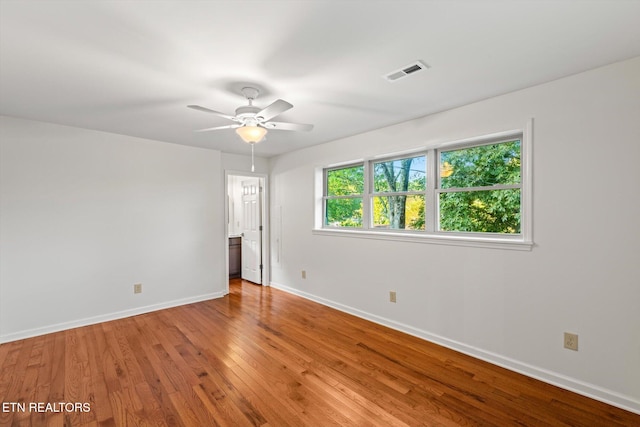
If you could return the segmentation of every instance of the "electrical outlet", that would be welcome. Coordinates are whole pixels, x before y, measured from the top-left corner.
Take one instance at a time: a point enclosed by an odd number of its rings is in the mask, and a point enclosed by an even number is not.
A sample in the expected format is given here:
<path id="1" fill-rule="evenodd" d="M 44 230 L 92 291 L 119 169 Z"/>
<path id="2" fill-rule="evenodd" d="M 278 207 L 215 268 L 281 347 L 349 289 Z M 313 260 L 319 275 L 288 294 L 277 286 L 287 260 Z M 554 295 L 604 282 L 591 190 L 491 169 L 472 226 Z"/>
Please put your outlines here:
<path id="1" fill-rule="evenodd" d="M 303 270 L 302 269 L 301 274 L 302 279 L 306 279 L 306 270 Z"/>
<path id="2" fill-rule="evenodd" d="M 140 283 L 133 285 L 134 289 L 134 294 L 137 294 L 142 293 L 142 284 Z"/>
<path id="3" fill-rule="evenodd" d="M 570 349 L 571 350 L 578 351 L 578 335 L 576 334 L 565 332 L 564 335 L 564 348 Z"/>
<path id="4" fill-rule="evenodd" d="M 390 291 L 389 294 L 389 298 L 390 302 L 395 303 L 396 303 L 396 291 Z"/>

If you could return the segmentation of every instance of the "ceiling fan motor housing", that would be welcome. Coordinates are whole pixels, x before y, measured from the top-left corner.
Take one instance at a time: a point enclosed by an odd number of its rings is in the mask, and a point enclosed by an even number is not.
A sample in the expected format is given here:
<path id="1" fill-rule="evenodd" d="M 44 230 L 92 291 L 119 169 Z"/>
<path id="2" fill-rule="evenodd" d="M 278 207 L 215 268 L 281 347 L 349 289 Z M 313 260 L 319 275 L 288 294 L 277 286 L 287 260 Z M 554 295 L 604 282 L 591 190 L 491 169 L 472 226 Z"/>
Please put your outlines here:
<path id="1" fill-rule="evenodd" d="M 254 126 L 260 121 L 256 114 L 262 110 L 258 107 L 252 106 L 241 106 L 236 109 L 235 114 L 236 118 L 239 122 L 250 126 Z"/>

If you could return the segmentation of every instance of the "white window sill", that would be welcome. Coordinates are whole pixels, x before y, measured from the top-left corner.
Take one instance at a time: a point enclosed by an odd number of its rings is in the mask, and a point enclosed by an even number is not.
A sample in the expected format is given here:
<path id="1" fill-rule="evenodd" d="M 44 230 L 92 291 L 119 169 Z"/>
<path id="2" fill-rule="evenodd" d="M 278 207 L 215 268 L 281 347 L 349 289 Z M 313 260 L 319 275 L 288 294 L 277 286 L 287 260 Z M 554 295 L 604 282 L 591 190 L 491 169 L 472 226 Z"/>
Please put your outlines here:
<path id="1" fill-rule="evenodd" d="M 311 234 L 318 235 L 347 237 L 382 240 L 412 242 L 416 243 L 446 245 L 500 249 L 526 251 L 530 251 L 534 245 L 534 242 L 508 237 L 480 237 L 465 235 L 439 234 L 413 233 L 398 231 L 374 231 L 366 230 L 314 228 Z"/>

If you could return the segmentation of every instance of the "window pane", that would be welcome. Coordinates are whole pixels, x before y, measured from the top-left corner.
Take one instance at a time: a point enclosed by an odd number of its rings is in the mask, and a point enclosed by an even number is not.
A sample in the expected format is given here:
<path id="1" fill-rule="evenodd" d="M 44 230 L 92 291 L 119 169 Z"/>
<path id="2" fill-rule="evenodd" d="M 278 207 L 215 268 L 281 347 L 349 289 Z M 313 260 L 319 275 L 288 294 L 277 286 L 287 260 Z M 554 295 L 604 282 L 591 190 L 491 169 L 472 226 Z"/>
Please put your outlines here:
<path id="1" fill-rule="evenodd" d="M 496 144 L 479 146 L 458 150 L 441 152 L 440 159 L 441 188 L 457 188 L 491 186 L 497 184 L 520 184 L 520 140 L 514 141 Z"/>
<path id="2" fill-rule="evenodd" d="M 425 190 L 426 167 L 425 156 L 419 156 L 415 157 L 374 163 L 374 192 L 394 192 L 421 191 Z"/>
<path id="3" fill-rule="evenodd" d="M 425 204 L 424 195 L 413 195 L 405 196 L 398 195 L 394 196 L 379 196 L 373 197 L 373 224 L 375 228 L 400 229 L 424 230 L 425 226 Z"/>
<path id="4" fill-rule="evenodd" d="M 520 189 L 507 189 L 499 190 L 441 193 L 439 200 L 440 222 L 440 231 L 485 232 L 519 234 L 521 230 L 520 223 Z"/>
<path id="5" fill-rule="evenodd" d="M 364 165 L 331 170 L 327 171 L 327 196 L 341 196 L 362 194 L 364 190 Z"/>
<path id="6" fill-rule="evenodd" d="M 333 227 L 362 227 L 362 198 L 343 198 L 339 199 L 326 199 L 326 208 L 325 225 Z"/>

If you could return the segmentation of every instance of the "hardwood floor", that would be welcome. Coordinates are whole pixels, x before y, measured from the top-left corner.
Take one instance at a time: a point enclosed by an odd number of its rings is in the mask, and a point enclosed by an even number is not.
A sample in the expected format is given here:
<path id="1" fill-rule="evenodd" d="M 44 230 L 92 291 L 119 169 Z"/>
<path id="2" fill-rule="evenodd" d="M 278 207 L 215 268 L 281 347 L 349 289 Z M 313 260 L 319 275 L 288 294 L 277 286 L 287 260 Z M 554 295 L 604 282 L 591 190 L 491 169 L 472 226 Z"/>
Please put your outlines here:
<path id="1" fill-rule="evenodd" d="M 0 426 L 300 426 L 463 426 L 480 425 L 511 426 L 640 426 L 639 416 L 575 394 L 277 290 L 234 280 L 228 297 L 0 345 Z"/>

